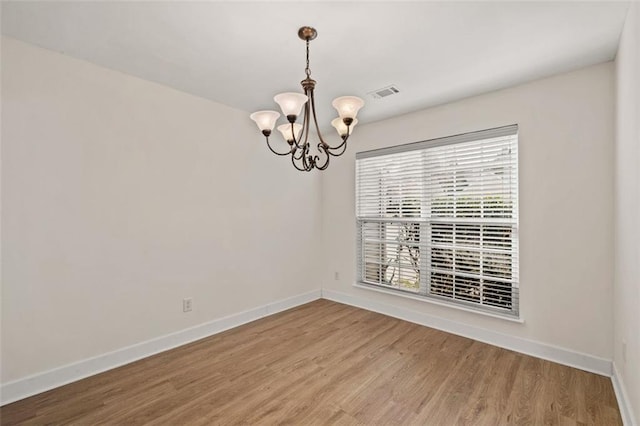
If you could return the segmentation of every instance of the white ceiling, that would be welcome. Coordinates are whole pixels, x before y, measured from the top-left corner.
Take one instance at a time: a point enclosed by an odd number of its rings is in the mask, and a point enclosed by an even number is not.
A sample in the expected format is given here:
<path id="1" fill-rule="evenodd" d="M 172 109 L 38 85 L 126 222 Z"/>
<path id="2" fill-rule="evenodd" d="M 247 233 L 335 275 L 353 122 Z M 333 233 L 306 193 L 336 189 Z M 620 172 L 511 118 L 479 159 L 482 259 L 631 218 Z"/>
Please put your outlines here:
<path id="1" fill-rule="evenodd" d="M 318 29 L 318 38 L 311 43 L 311 76 L 317 80 L 316 99 L 320 121 L 327 122 L 336 115 L 329 105 L 334 97 L 349 94 L 364 97 L 366 104 L 359 117 L 362 122 L 369 122 L 554 74 L 613 59 L 628 6 L 626 2 L 283 2 L 3 2 L 2 7 L 2 33 L 6 35 L 244 110 L 278 109 L 271 97 L 281 91 L 300 91 L 299 81 L 304 78 L 304 42 L 297 38 L 297 29 L 304 24 Z M 390 84 L 398 85 L 400 94 L 374 101 L 367 93 Z"/>

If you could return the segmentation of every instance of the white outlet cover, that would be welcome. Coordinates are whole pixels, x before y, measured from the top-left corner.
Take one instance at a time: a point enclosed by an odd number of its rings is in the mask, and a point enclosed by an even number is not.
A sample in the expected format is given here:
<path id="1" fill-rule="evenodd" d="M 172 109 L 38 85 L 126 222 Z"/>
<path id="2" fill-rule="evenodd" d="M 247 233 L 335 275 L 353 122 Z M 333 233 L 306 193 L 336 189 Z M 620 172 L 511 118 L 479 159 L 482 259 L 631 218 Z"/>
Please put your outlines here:
<path id="1" fill-rule="evenodd" d="M 183 299 L 183 312 L 188 312 L 192 311 L 193 305 L 193 299 L 191 298 L 187 298 Z"/>

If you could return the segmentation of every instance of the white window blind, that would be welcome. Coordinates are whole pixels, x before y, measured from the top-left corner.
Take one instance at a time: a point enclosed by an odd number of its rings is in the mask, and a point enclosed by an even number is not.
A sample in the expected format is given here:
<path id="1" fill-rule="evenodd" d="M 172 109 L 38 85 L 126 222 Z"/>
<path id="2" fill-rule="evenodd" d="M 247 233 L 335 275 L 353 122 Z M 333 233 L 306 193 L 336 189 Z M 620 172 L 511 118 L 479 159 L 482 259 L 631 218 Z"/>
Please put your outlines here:
<path id="1" fill-rule="evenodd" d="M 360 153 L 356 156 L 356 209 L 358 236 L 358 278 L 361 283 L 414 294 L 511 316 L 518 316 L 518 153 L 517 125 Z"/>

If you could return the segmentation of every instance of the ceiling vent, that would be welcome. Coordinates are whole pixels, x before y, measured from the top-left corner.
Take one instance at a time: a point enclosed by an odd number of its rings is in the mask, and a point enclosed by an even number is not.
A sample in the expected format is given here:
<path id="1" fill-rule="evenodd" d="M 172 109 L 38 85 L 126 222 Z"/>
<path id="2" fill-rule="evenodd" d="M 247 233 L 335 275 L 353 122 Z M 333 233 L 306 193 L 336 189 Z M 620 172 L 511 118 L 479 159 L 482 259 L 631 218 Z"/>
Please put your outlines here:
<path id="1" fill-rule="evenodd" d="M 392 85 L 367 93 L 374 99 L 379 99 L 387 97 L 399 93 L 399 89 L 394 85 Z"/>

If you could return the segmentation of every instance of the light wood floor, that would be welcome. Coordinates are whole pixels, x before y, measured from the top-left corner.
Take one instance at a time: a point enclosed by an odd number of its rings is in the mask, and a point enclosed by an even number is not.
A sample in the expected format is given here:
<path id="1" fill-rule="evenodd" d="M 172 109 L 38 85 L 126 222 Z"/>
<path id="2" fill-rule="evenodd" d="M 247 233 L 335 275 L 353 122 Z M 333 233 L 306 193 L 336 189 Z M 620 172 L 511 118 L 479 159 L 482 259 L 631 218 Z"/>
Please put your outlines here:
<path id="1" fill-rule="evenodd" d="M 374 313 L 325 300 L 319 300 L 309 304 L 63 387 L 5 406 L 0 410 L 1 424 L 127 424 L 209 425 L 214 424 L 415 424 L 426 425 L 579 424 L 618 425 L 621 421 L 610 379 Z"/>

